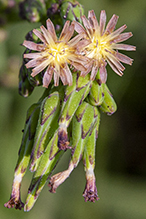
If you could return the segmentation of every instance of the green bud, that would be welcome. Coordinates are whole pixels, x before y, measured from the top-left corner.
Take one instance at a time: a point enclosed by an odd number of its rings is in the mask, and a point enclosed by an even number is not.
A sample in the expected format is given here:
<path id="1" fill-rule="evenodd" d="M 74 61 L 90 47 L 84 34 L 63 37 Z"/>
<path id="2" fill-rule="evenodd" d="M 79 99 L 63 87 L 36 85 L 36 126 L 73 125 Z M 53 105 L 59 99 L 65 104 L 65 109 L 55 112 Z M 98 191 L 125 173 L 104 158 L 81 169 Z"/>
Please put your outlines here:
<path id="1" fill-rule="evenodd" d="M 94 172 L 95 164 L 95 156 L 96 138 L 96 127 L 92 132 L 88 139 L 86 144 L 85 147 L 83 155 L 83 160 L 85 168 L 86 176 L 86 184 L 85 189 L 83 193 L 83 196 L 86 202 L 88 201 L 93 202 L 94 202 L 99 199 L 98 197 L 96 185 L 96 181 Z"/>
<path id="2" fill-rule="evenodd" d="M 101 82 L 100 77 L 99 70 L 98 72 L 95 79 L 92 84 L 88 98 L 89 103 L 90 103 L 94 106 L 100 106 L 102 103 L 104 99 L 104 88 L 105 84 Z"/>
<path id="3" fill-rule="evenodd" d="M 40 108 L 40 104 L 36 103 L 38 104 L 34 104 L 28 109 L 27 114 L 26 121 L 24 129 L 22 141 L 21 146 L 19 151 L 19 155 L 17 163 L 15 170 L 14 178 L 12 187 L 12 191 L 10 199 L 4 206 L 8 208 L 14 207 L 21 210 L 21 207 L 22 209 L 24 205 L 21 200 L 20 195 L 20 190 L 22 179 L 26 172 L 30 159 L 30 157 L 33 145 L 34 137 L 36 131 L 36 127 L 38 119 Z"/>
<path id="4" fill-rule="evenodd" d="M 100 107 L 101 110 L 108 115 L 112 115 L 117 109 L 117 106 L 110 91 L 109 90 L 106 84 L 105 83 L 104 92 L 104 98 L 103 102 Z"/>
<path id="5" fill-rule="evenodd" d="M 61 150 L 65 150 L 70 147 L 68 147 L 69 141 L 68 143 L 67 129 L 70 123 L 75 112 L 80 104 L 81 104 L 88 94 L 90 90 L 91 83 L 89 74 L 84 77 L 84 78 L 79 76 L 79 74 L 73 73 L 76 75 L 73 75 L 73 82 L 72 86 L 67 86 L 66 88 L 64 101 L 61 112 L 59 122 L 59 139 L 58 146 Z M 76 87 L 75 85 L 76 83 Z"/>
<path id="6" fill-rule="evenodd" d="M 76 1 L 63 1 L 62 6 L 61 4 L 61 8 L 60 10 L 61 16 L 64 20 L 64 24 L 66 20 L 70 20 L 71 21 L 75 20 L 81 23 L 82 23 L 81 16 L 83 16 L 84 12 L 83 6 Z"/>
<path id="7" fill-rule="evenodd" d="M 32 155 L 32 159 L 30 169 L 31 171 L 35 171 L 37 167 L 40 160 L 41 155 L 43 154 L 45 149 L 47 145 L 54 133 L 54 132 L 58 127 L 58 115 L 60 111 L 60 102 L 59 93 L 57 92 L 55 92 L 51 94 L 42 101 L 40 113 L 38 122 L 37 129 L 34 142 L 34 146 Z"/>
<path id="8" fill-rule="evenodd" d="M 52 172 L 52 171 L 58 162 L 59 159 L 63 153 L 63 151 L 59 151 L 57 144 L 58 140 L 58 131 L 56 131 L 54 135 L 48 144 L 45 150 L 45 151 L 41 157 L 41 159 L 38 167 L 34 175 L 30 186 L 28 191 L 28 195 L 26 199 L 26 203 L 24 207 L 24 211 L 28 211 L 31 210 L 31 209 L 35 203 L 39 195 L 47 181 L 49 177 L 49 176 Z"/>
<path id="9" fill-rule="evenodd" d="M 19 13 L 21 18 L 24 19 L 28 20 L 30 22 L 37 22 L 41 21 L 45 16 L 46 18 L 46 9 L 45 2 L 42 0 L 24 0 L 24 1 L 19 3 Z"/>

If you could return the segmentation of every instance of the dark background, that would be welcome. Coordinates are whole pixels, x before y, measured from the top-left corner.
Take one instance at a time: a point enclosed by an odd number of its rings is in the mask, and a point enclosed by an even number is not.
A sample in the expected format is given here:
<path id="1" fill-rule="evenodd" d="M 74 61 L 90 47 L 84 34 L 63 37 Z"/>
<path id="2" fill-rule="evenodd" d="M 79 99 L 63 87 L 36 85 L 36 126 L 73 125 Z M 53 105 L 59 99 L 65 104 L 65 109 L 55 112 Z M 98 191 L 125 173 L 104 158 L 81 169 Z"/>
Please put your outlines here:
<path id="1" fill-rule="evenodd" d="M 0 135 L 0 215 L 1 219 L 16 218 L 28 218 L 59 219 L 64 218 L 77 219 L 81 218 L 116 219 L 146 219 L 146 117 L 146 94 L 145 90 L 146 86 L 146 72 L 145 68 L 146 60 L 146 0 L 89 0 L 82 0 L 80 1 L 84 6 L 86 16 L 88 10 L 94 9 L 98 19 L 101 10 L 105 8 L 107 15 L 107 20 L 109 20 L 113 14 L 119 15 L 119 19 L 117 28 L 125 24 L 128 26 L 127 31 L 132 31 L 134 36 L 125 43 L 137 46 L 136 52 L 132 52 L 124 53 L 135 60 L 132 66 L 125 65 L 126 69 L 122 78 L 117 75 L 108 67 L 108 79 L 107 83 L 117 103 L 118 109 L 114 115 L 110 116 L 102 114 L 99 135 L 96 152 L 96 167 L 95 171 L 97 180 L 97 186 L 100 199 L 97 203 L 85 203 L 82 194 L 85 184 L 85 177 L 82 162 L 74 171 L 66 182 L 59 187 L 56 194 L 49 193 L 47 185 L 43 190 L 33 209 L 28 214 L 18 210 L 4 208 L 3 204 L 8 201 L 10 195 L 13 178 L 13 174 L 17 159 L 17 153 L 21 142 L 22 132 L 25 120 L 26 112 L 29 106 L 40 98 L 40 92 L 43 92 L 43 88 L 37 88 L 31 96 L 27 99 L 22 97 L 18 94 L 18 74 L 22 59 L 22 54 L 24 49 L 21 45 L 27 32 L 33 28 L 39 26 L 39 24 L 32 24 L 21 20 L 17 22 L 9 21 L 0 28 Z M 32 174 L 28 172 L 24 178 L 22 185 L 22 201 L 26 198 L 27 189 L 31 180 Z M 66 169 L 69 161 L 69 153 L 67 152 L 57 167 L 56 172 Z"/>

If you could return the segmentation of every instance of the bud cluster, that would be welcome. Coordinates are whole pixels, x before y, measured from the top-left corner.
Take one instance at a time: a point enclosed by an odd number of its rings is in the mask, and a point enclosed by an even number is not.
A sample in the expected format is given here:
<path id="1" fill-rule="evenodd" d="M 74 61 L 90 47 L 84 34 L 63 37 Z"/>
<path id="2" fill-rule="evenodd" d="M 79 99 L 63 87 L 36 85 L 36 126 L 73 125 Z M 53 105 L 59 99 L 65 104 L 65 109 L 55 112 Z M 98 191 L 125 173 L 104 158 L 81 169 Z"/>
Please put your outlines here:
<path id="1" fill-rule="evenodd" d="M 30 95 L 35 87 L 42 85 L 45 89 L 41 98 L 28 109 L 26 119 L 19 155 L 15 171 L 10 200 L 5 205 L 4 207 L 20 209 L 24 207 L 24 211 L 29 211 L 35 203 L 41 191 L 47 182 L 50 188 L 50 192 L 55 193 L 58 186 L 64 182 L 82 159 L 86 177 L 86 185 L 83 194 L 85 201 L 95 202 L 98 198 L 94 171 L 95 167 L 95 155 L 96 141 L 98 136 L 100 120 L 100 112 L 104 112 L 108 115 L 112 115 L 116 111 L 117 107 L 112 95 L 106 83 L 107 77 L 106 64 L 108 63 L 117 74 L 122 75 L 124 68 L 121 62 L 128 64 L 132 64 L 132 59 L 114 50 L 115 49 L 135 50 L 134 46 L 122 44 L 117 44 L 132 36 L 132 33 L 121 33 L 126 27 L 125 25 L 114 31 L 118 17 L 114 14 L 105 29 L 106 16 L 105 11 L 101 11 L 99 25 L 93 10 L 88 12 L 88 20 L 83 14 L 82 7 L 75 1 L 53 1 L 50 7 L 59 7 L 59 11 L 63 19 L 67 19 L 60 34 L 56 33 L 56 27 L 49 18 L 46 22 L 47 29 L 43 24 L 39 29 L 35 29 L 27 34 L 26 39 L 22 44 L 27 48 L 24 53 L 23 63 L 20 69 L 19 78 L 19 92 L 22 96 L 26 97 Z M 26 172 L 27 168 L 34 173 L 28 192 L 25 204 L 21 201 L 20 192 L 22 179 Z M 52 175 L 54 169 L 62 156 L 66 150 L 71 150 L 71 156 L 68 169 L 62 172 Z M 83 21 L 84 27 L 81 25 Z"/>

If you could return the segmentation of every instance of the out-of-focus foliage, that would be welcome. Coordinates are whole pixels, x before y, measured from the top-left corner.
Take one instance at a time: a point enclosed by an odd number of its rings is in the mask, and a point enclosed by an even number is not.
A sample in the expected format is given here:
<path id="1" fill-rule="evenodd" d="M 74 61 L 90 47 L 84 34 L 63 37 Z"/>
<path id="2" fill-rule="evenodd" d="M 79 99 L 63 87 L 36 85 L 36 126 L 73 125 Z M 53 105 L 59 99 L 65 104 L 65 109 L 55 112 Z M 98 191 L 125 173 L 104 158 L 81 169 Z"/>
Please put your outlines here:
<path id="1" fill-rule="evenodd" d="M 138 51 L 128 53 L 134 60 L 132 67 L 127 65 L 122 78 L 116 75 L 113 71 L 108 68 L 108 79 L 107 83 L 111 90 L 117 103 L 118 109 L 116 113 L 110 117 L 102 114 L 99 138 L 97 142 L 96 159 L 96 168 L 97 186 L 99 193 L 100 200 L 95 203 L 85 203 L 81 192 L 84 188 L 84 178 L 82 165 L 72 173 L 71 177 L 58 190 L 56 194 L 50 194 L 46 186 L 32 211 L 28 213 L 4 208 L 3 205 L 7 200 L 10 193 L 13 177 L 13 171 L 15 167 L 17 158 L 17 154 L 21 141 L 23 125 L 24 126 L 26 111 L 31 104 L 38 100 L 43 89 L 39 87 L 34 92 L 28 99 L 22 98 L 18 93 L 18 74 L 22 59 L 21 57 L 24 49 L 21 45 L 27 32 L 35 27 L 40 26 L 37 24 L 30 24 L 21 20 L 18 16 L 18 8 L 17 1 L 3 1 L 0 1 L 1 10 L 0 13 L 0 106 L 0 143 L 1 147 L 0 164 L 0 204 L 0 217 L 4 219 L 13 218 L 47 218 L 56 219 L 65 218 L 76 219 L 81 218 L 118 219 L 145 219 L 146 211 L 145 207 L 146 203 L 145 193 L 146 169 L 146 148 L 145 144 L 146 140 L 146 102 L 145 87 L 146 75 L 145 71 L 146 55 L 146 27 L 145 23 L 146 15 L 145 11 L 146 7 L 146 1 L 142 0 L 138 1 L 134 0 L 102 0 L 98 1 L 92 0 L 88 1 L 84 0 L 79 0 L 84 6 L 86 16 L 88 10 L 94 9 L 98 19 L 101 10 L 105 8 L 108 19 L 114 14 L 119 15 L 118 27 L 124 24 L 128 26 L 127 30 L 133 32 L 134 36 L 126 42 L 129 44 L 136 45 Z M 22 199 L 25 199 L 26 190 L 30 183 L 29 172 L 25 177 L 22 186 Z M 55 172 L 61 171 L 67 167 L 69 159 L 69 152 L 67 152 L 64 159 Z M 12 7 L 7 8 L 6 2 L 17 3 Z"/>

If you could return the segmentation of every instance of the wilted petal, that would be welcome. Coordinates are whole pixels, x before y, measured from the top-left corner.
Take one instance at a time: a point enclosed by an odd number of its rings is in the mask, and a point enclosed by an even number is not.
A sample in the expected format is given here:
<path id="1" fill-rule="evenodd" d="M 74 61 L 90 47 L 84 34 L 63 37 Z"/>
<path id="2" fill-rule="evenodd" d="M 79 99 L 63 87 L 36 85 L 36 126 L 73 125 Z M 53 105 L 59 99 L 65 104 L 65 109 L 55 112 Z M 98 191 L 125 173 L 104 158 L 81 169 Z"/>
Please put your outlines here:
<path id="1" fill-rule="evenodd" d="M 85 200 L 85 202 L 89 201 L 91 202 L 95 202 L 95 200 L 99 200 L 99 197 L 98 197 L 96 185 L 95 178 L 94 174 L 90 175 L 92 176 L 86 176 L 86 179 L 87 181 L 85 189 L 83 193 L 83 196 Z"/>
<path id="2" fill-rule="evenodd" d="M 56 191 L 56 190 L 60 184 L 61 184 L 67 179 L 74 168 L 74 166 L 75 165 L 71 164 L 68 169 L 62 172 L 60 172 L 51 177 L 50 181 L 48 186 L 51 187 L 50 192 L 55 193 Z"/>

